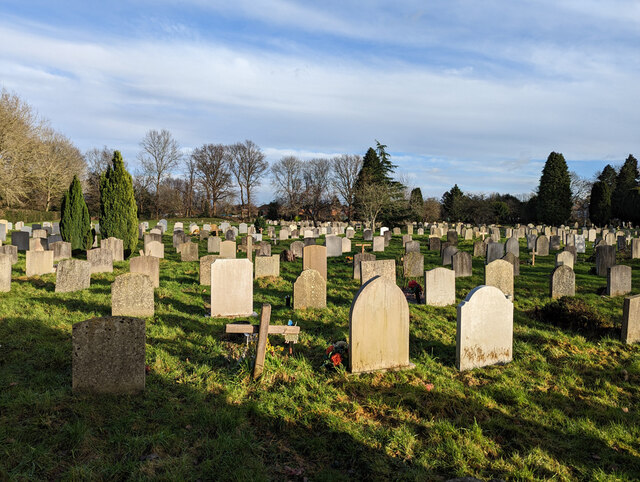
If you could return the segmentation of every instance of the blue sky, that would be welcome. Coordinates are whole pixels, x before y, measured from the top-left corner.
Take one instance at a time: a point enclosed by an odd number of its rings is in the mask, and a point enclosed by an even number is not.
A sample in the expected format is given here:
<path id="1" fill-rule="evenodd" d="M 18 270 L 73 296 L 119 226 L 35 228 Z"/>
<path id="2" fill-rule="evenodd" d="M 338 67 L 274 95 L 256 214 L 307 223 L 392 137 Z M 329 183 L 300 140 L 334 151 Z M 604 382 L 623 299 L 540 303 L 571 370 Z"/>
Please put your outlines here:
<path id="1" fill-rule="evenodd" d="M 620 164 L 630 152 L 640 156 L 640 2 L 623 0 L 509 1 L 352 1 L 296 2 L 280 0 L 190 1 L 152 0 L 121 2 L 3 0 L 0 4 L 0 84 L 24 98 L 83 150 L 104 145 L 121 150 L 133 172 L 140 140 L 149 129 L 169 129 L 185 150 L 207 143 L 231 143 L 249 138 L 261 146 L 271 162 L 291 153 L 304 158 L 364 152 L 378 140 L 387 145 L 402 177 L 426 196 L 440 196 L 456 182 L 464 192 L 529 193 L 537 186 L 543 164 L 550 151 L 563 152 L 571 169 L 588 178 L 607 163 Z M 270 188 L 267 182 L 260 190 L 260 201 L 270 201 Z"/>

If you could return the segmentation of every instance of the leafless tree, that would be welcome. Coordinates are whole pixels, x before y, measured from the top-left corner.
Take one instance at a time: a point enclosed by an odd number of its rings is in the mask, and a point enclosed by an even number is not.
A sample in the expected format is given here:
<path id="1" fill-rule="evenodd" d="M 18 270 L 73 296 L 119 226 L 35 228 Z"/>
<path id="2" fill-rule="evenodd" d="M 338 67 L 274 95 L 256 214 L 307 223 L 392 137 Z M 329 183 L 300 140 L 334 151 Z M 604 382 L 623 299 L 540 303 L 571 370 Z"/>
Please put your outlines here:
<path id="1" fill-rule="evenodd" d="M 442 207 L 440 201 L 436 198 L 432 197 L 428 198 L 424 201 L 424 220 L 431 222 L 440 221 L 442 217 Z"/>
<path id="2" fill-rule="evenodd" d="M 369 223 L 371 229 L 375 229 L 376 220 L 381 211 L 392 202 L 392 194 L 390 189 L 386 183 L 376 183 L 369 179 L 363 178 L 356 192 L 356 200 L 359 206 L 365 221 Z"/>
<path id="3" fill-rule="evenodd" d="M 572 194 L 571 198 L 573 203 L 572 208 L 572 219 L 584 223 L 588 220 L 590 196 L 593 182 L 587 179 L 582 177 L 574 171 L 570 171 L 570 189 Z"/>
<path id="4" fill-rule="evenodd" d="M 142 150 L 138 156 L 141 165 L 146 175 L 154 180 L 155 196 L 155 210 L 156 218 L 159 218 L 160 194 L 160 186 L 163 180 L 169 176 L 178 163 L 182 156 L 177 142 L 168 130 L 164 129 L 160 131 L 154 130 L 148 131 L 140 143 Z"/>
<path id="5" fill-rule="evenodd" d="M 316 227 L 321 212 L 330 205 L 330 190 L 331 162 L 327 159 L 313 159 L 304 163 L 303 178 L 303 197 L 302 204 L 305 211 L 311 218 Z"/>
<path id="6" fill-rule="evenodd" d="M 348 155 L 344 154 L 333 158 L 332 163 L 333 174 L 332 179 L 332 184 L 335 190 L 340 196 L 347 207 L 347 215 L 349 222 L 352 218 L 353 212 L 353 208 L 355 200 L 356 182 L 363 163 L 362 157 L 358 155 Z"/>
<path id="7" fill-rule="evenodd" d="M 100 195 L 99 184 L 101 173 L 105 172 L 110 165 L 113 157 L 114 148 L 113 150 L 104 145 L 102 149 L 93 148 L 85 152 L 84 156 L 87 167 L 86 176 L 83 191 L 89 211 L 92 216 L 97 216 L 99 213 Z"/>
<path id="8" fill-rule="evenodd" d="M 230 158 L 227 147 L 221 144 L 206 144 L 194 150 L 191 157 L 195 163 L 196 175 L 199 182 L 205 192 L 206 200 L 205 212 L 209 217 L 211 208 L 213 208 L 213 216 L 217 215 L 217 209 L 219 203 L 232 197 L 233 193 L 231 181 Z"/>
<path id="9" fill-rule="evenodd" d="M 263 176 L 269 168 L 268 164 L 265 160 L 265 156 L 257 145 L 248 139 L 243 143 L 237 143 L 229 147 L 229 152 L 231 160 L 231 169 L 239 185 L 240 197 L 243 210 L 242 218 L 246 207 L 248 214 L 248 218 L 251 219 L 252 195 L 254 191 L 262 182 Z"/>
<path id="10" fill-rule="evenodd" d="M 193 207 L 195 195 L 196 173 L 196 162 L 191 155 L 185 158 L 185 180 L 183 196 L 184 196 L 185 216 L 189 217 L 193 215 Z"/>
<path id="11" fill-rule="evenodd" d="M 271 168 L 272 178 L 272 184 L 275 188 L 275 192 L 281 197 L 285 206 L 285 210 L 289 215 L 293 216 L 297 215 L 302 203 L 303 193 L 303 162 L 295 156 L 286 156 L 273 164 Z"/>

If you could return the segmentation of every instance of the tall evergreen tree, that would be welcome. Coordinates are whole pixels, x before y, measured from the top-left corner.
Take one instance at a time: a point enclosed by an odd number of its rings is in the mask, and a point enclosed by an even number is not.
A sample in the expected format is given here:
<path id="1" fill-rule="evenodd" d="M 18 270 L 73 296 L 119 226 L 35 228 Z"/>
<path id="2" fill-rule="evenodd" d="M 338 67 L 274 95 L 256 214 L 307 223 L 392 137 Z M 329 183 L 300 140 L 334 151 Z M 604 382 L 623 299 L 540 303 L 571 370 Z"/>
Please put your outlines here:
<path id="1" fill-rule="evenodd" d="M 572 205 L 571 197 L 570 178 L 567 164 L 561 153 L 552 152 L 548 157 L 543 170 L 538 190 L 537 207 L 539 221 L 553 225 L 558 225 L 564 223 L 570 218 Z"/>
<path id="2" fill-rule="evenodd" d="M 424 214 L 424 202 L 420 187 L 413 189 L 410 194 L 409 204 L 409 208 L 411 212 L 411 216 L 414 221 L 422 221 Z"/>
<path id="3" fill-rule="evenodd" d="M 131 175 L 126 171 L 122 157 L 119 151 L 114 151 L 113 165 L 108 168 L 106 172 L 101 175 L 100 184 L 100 194 L 101 198 L 100 211 L 100 229 L 103 237 L 115 237 L 123 240 L 123 246 L 126 253 L 131 254 L 137 245 L 138 237 L 138 227 L 137 208 L 135 200 Z"/>
<path id="4" fill-rule="evenodd" d="M 90 249 L 92 244 L 92 238 L 89 211 L 83 196 L 81 183 L 75 175 L 68 189 L 64 194 L 62 201 L 61 208 L 60 233 L 63 240 L 70 243 L 73 250 L 83 250 Z"/>
<path id="5" fill-rule="evenodd" d="M 638 179 L 639 175 L 637 161 L 633 155 L 629 155 L 625 162 L 621 168 L 616 179 L 616 184 L 611 197 L 613 216 L 623 221 L 630 221 L 635 215 L 634 211 L 635 199 L 637 195 Z"/>
<path id="6" fill-rule="evenodd" d="M 463 219 L 465 208 L 465 196 L 456 183 L 451 189 L 443 194 L 442 201 L 443 216 L 450 221 L 462 221 Z"/>
<path id="7" fill-rule="evenodd" d="M 611 197 L 612 190 L 609 184 L 601 180 L 599 180 L 593 184 L 591 192 L 589 207 L 589 215 L 591 222 L 599 226 L 602 226 L 610 222 L 612 212 Z"/>

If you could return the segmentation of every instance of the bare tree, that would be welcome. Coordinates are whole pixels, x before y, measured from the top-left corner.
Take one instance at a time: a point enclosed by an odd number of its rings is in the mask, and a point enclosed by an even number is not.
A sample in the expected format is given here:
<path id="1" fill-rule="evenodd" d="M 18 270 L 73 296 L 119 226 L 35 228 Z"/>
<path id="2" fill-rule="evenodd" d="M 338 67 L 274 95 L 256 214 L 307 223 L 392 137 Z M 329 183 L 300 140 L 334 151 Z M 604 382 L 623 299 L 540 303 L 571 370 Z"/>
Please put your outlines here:
<path id="1" fill-rule="evenodd" d="M 110 166 L 112 159 L 114 150 L 103 145 L 103 149 L 93 148 L 85 152 L 84 157 L 87 167 L 85 182 L 83 189 L 85 200 L 91 215 L 96 216 L 99 214 L 100 199 L 100 192 L 99 188 L 100 176 Z"/>
<path id="2" fill-rule="evenodd" d="M 369 223 L 371 229 L 375 229 L 376 220 L 378 216 L 392 201 L 392 194 L 389 186 L 385 183 L 377 183 L 364 177 L 356 193 L 356 200 L 358 204 L 365 221 Z"/>
<path id="3" fill-rule="evenodd" d="M 196 162 L 191 155 L 185 158 L 185 173 L 184 196 L 185 216 L 189 217 L 193 215 L 193 207 L 195 194 L 196 174 Z"/>
<path id="4" fill-rule="evenodd" d="M 347 217 L 350 222 L 352 218 L 354 202 L 355 202 L 356 182 L 363 163 L 362 157 L 358 155 L 348 155 L 344 154 L 333 158 L 331 162 L 333 170 L 332 183 L 335 190 L 340 196 L 347 207 Z"/>
<path id="5" fill-rule="evenodd" d="M 311 218 L 316 227 L 321 212 L 329 206 L 331 193 L 329 189 L 330 184 L 331 164 L 328 159 L 313 159 L 304 163 L 303 179 L 304 183 L 303 194 L 304 192 L 303 203 L 303 207 L 305 211 Z"/>
<path id="6" fill-rule="evenodd" d="M 427 198 L 424 202 L 424 220 L 431 222 L 440 221 L 442 218 L 442 207 L 440 202 L 436 197 Z"/>
<path id="7" fill-rule="evenodd" d="M 301 207 L 303 194 L 303 162 L 295 156 L 286 156 L 273 164 L 271 168 L 272 178 L 272 185 L 274 186 L 276 194 L 280 195 L 285 205 L 285 209 L 291 216 L 295 216 Z"/>
<path id="8" fill-rule="evenodd" d="M 148 131 L 140 143 L 142 150 L 138 156 L 142 167 L 146 175 L 154 180 L 155 194 L 155 213 L 157 219 L 159 217 L 160 197 L 160 186 L 163 180 L 169 176 L 178 163 L 182 156 L 177 142 L 168 130 L 164 129 L 160 131 L 154 130 Z"/>
<path id="9" fill-rule="evenodd" d="M 204 144 L 203 146 L 194 150 L 191 156 L 195 163 L 196 175 L 199 182 L 205 191 L 206 201 L 205 212 L 209 217 L 211 208 L 213 208 L 213 216 L 217 214 L 218 204 L 223 201 L 232 197 L 233 193 L 231 182 L 230 160 L 227 147 L 221 144 Z"/>
<path id="10" fill-rule="evenodd" d="M 588 219 L 589 215 L 589 206 L 591 191 L 594 182 L 582 177 L 574 171 L 570 171 L 570 186 L 572 203 L 572 218 L 585 224 Z"/>
<path id="11" fill-rule="evenodd" d="M 229 147 L 229 151 L 231 160 L 231 169 L 238 182 L 242 207 L 242 216 L 244 219 L 244 213 L 245 205 L 247 210 L 249 219 L 251 219 L 251 202 L 252 194 L 257 187 L 262 183 L 262 177 L 268 169 L 268 164 L 265 160 L 265 156 L 257 145 L 249 140 L 247 140 L 243 143 L 237 143 Z"/>

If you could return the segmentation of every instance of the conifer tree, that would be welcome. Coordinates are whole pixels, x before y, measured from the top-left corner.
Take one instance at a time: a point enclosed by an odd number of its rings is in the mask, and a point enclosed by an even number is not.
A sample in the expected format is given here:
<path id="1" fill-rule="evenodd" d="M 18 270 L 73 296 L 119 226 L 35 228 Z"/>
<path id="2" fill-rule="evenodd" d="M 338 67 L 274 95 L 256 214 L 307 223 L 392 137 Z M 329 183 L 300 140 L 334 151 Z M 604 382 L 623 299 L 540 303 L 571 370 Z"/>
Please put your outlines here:
<path id="1" fill-rule="evenodd" d="M 570 218 L 572 206 L 569 171 L 565 159 L 561 153 L 552 152 L 548 157 L 541 176 L 537 199 L 538 221 L 552 225 L 558 225 L 564 223 Z"/>
<path id="2" fill-rule="evenodd" d="M 115 151 L 111 166 L 101 175 L 100 184 L 100 230 L 103 238 L 115 237 L 123 240 L 123 247 L 127 256 L 131 254 L 137 245 L 138 237 L 138 227 L 137 208 L 134 196 L 132 178 L 125 168 L 123 159 L 119 151 Z"/>
<path id="3" fill-rule="evenodd" d="M 82 191 L 81 183 L 75 175 L 68 189 L 64 194 L 61 206 L 60 235 L 64 241 L 71 243 L 72 250 L 86 250 L 91 248 L 92 242 L 91 226 L 89 212 Z"/>
<path id="4" fill-rule="evenodd" d="M 612 191 L 610 185 L 602 181 L 598 181 L 593 184 L 591 192 L 589 208 L 589 216 L 592 222 L 593 223 L 599 226 L 603 226 L 608 223 L 611 218 L 611 212 L 612 208 L 611 201 L 611 193 Z"/>
<path id="5" fill-rule="evenodd" d="M 635 216 L 634 209 L 635 201 L 634 199 L 637 195 L 638 180 L 639 174 L 637 165 L 637 161 L 633 155 L 629 155 L 619 172 L 616 181 L 615 189 L 612 194 L 612 213 L 615 218 L 624 221 L 629 221 Z"/>

